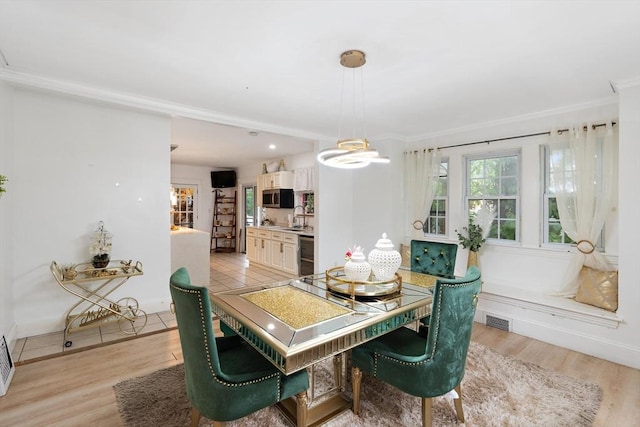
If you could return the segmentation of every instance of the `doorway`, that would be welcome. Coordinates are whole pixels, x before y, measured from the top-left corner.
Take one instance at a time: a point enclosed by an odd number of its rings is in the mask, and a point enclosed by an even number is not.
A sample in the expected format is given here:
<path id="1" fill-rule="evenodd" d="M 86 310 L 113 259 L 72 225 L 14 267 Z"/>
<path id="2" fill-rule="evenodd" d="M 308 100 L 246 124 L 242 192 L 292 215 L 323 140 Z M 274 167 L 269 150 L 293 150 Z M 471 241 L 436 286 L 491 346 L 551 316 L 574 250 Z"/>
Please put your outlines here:
<path id="1" fill-rule="evenodd" d="M 246 254 L 246 231 L 247 227 L 256 226 L 257 208 L 255 201 L 257 190 L 255 185 L 249 185 L 243 187 L 243 198 L 244 226 L 244 230 L 242 234 L 241 243 L 241 252 Z"/>

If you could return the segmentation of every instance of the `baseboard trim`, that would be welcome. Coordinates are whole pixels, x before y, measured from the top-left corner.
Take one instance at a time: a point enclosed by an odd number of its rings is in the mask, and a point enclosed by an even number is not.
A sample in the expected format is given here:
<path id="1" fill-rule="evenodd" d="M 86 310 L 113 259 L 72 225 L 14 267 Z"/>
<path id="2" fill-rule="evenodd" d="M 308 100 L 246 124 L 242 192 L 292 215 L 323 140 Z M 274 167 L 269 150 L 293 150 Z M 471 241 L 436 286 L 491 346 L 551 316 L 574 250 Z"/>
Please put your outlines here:
<path id="1" fill-rule="evenodd" d="M 101 343 L 73 349 L 65 349 L 65 351 L 22 361 L 14 361 L 16 366 L 20 366 L 38 362 L 45 360 L 56 358 L 78 353 L 85 351 L 120 343 L 161 333 L 177 330 L 177 326 L 174 326 L 141 334 L 128 336 L 123 338 Z"/>
<path id="2" fill-rule="evenodd" d="M 513 312 L 507 313 L 495 307 L 486 307 L 480 302 L 475 317 L 476 322 L 484 324 L 486 314 L 509 319 L 511 332 L 561 347 L 606 360 L 636 369 L 640 369 L 640 349 L 621 343 L 559 326 L 557 323 L 547 323 L 524 317 Z M 554 317 L 550 317 L 552 322 Z"/>

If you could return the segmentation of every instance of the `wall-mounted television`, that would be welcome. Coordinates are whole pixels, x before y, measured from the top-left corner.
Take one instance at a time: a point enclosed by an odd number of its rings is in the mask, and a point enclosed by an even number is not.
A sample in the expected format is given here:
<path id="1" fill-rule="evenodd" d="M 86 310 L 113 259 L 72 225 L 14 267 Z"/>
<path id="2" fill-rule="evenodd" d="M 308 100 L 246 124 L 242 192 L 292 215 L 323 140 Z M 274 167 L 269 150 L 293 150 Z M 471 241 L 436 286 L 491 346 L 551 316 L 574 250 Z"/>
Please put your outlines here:
<path id="1" fill-rule="evenodd" d="M 225 188 L 236 187 L 236 172 L 233 170 L 226 170 L 222 171 L 211 171 L 211 185 L 213 189 L 221 188 Z"/>

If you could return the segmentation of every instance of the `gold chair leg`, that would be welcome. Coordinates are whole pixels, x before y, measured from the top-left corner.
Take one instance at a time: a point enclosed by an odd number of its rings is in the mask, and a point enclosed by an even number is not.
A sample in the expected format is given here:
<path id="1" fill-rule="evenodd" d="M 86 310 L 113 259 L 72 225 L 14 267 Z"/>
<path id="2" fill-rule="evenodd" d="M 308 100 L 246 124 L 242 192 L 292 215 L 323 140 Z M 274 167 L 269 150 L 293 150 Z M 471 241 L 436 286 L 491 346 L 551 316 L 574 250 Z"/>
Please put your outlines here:
<path id="1" fill-rule="evenodd" d="M 422 423 L 423 427 L 432 427 L 432 399 L 427 397 L 422 398 Z"/>
<path id="2" fill-rule="evenodd" d="M 454 388 L 458 395 L 458 399 L 454 399 L 454 403 L 458 420 L 461 424 L 465 422 L 462 404 L 462 400 L 461 385 L 459 384 Z"/>
<path id="3" fill-rule="evenodd" d="M 307 418 L 308 402 L 307 391 L 303 391 L 297 394 L 296 393 L 297 411 L 296 415 L 297 421 L 297 427 L 307 427 Z"/>
<path id="4" fill-rule="evenodd" d="M 214 421 L 213 422 L 212 427 L 222 427 L 226 424 L 224 422 Z"/>
<path id="5" fill-rule="evenodd" d="M 199 423 L 200 418 L 200 414 L 198 410 L 193 406 L 192 405 L 191 416 L 191 427 L 197 427 Z"/>
<path id="6" fill-rule="evenodd" d="M 362 375 L 362 371 L 356 367 L 352 367 L 352 380 L 353 402 L 353 406 L 352 410 L 355 415 L 359 415 L 360 403 L 360 391 Z"/>
<path id="7" fill-rule="evenodd" d="M 341 353 L 333 357 L 334 379 L 335 385 L 340 391 L 344 391 L 345 387 L 345 384 L 343 384 L 343 376 L 342 371 L 343 361 L 343 357 L 342 353 Z"/>

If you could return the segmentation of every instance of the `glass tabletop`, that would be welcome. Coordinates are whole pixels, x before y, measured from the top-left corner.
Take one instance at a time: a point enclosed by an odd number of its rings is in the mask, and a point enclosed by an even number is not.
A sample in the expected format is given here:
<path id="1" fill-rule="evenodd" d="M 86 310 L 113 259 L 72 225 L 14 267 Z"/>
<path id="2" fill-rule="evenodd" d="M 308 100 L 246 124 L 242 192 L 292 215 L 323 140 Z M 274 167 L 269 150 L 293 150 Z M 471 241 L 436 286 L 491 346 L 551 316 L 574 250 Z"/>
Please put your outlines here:
<path id="1" fill-rule="evenodd" d="M 325 339 L 329 336 L 344 333 L 370 323 L 414 307 L 428 305 L 431 301 L 431 288 L 410 283 L 410 279 L 404 279 L 401 292 L 387 296 L 355 299 L 328 289 L 324 273 L 295 279 L 281 281 L 249 288 L 221 292 L 213 295 L 214 311 L 221 310 L 231 315 L 247 327 L 262 335 L 269 335 L 284 347 L 291 348 L 303 344 L 308 344 L 320 338 Z"/>

